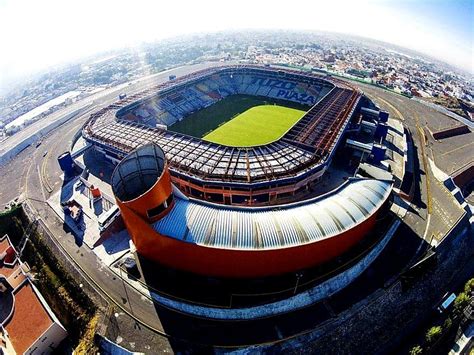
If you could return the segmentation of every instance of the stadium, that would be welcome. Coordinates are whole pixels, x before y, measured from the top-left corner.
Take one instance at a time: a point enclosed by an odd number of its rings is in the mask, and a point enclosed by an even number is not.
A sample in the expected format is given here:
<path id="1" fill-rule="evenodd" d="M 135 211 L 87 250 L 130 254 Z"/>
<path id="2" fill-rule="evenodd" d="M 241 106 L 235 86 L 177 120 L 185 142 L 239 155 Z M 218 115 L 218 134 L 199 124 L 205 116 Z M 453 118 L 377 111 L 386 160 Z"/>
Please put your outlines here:
<path id="1" fill-rule="evenodd" d="M 116 166 L 111 179 L 111 186 L 124 223 L 139 254 L 164 266 L 197 274 L 227 278 L 254 278 L 285 274 L 322 265 L 340 257 L 361 243 L 374 227 L 379 217 L 386 212 L 393 186 L 393 180 L 388 168 L 380 168 L 386 149 L 381 143 L 387 134 L 387 113 L 368 107 L 372 104 L 357 90 L 337 79 L 313 73 L 266 66 L 238 65 L 212 67 L 177 78 L 171 75 L 167 82 L 127 97 L 93 114 L 82 130 L 82 137 Z"/>

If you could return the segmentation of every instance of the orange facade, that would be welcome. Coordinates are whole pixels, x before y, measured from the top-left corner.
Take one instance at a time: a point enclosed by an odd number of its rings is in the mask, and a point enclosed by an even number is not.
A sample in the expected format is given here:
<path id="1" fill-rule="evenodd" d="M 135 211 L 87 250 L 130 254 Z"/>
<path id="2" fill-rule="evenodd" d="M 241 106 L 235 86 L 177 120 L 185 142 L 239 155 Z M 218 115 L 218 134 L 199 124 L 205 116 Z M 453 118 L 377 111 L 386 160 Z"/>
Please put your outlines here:
<path id="1" fill-rule="evenodd" d="M 126 207 L 148 222 L 153 222 L 158 220 L 168 213 L 173 206 L 172 204 L 166 207 L 164 212 L 150 218 L 148 212 L 151 208 L 162 205 L 165 203 L 172 194 L 171 177 L 166 163 L 162 174 L 151 189 L 150 189 L 142 195 L 134 199 L 127 201 L 121 201 L 116 197 L 117 204 L 122 212 L 125 207 Z"/>
<path id="2" fill-rule="evenodd" d="M 169 267 L 199 274 L 219 277 L 242 278 L 261 277 L 286 273 L 315 266 L 331 260 L 345 252 L 358 243 L 374 226 L 376 219 L 376 213 L 362 223 L 347 231 L 336 236 L 312 243 L 294 247 L 260 250 L 248 250 L 226 249 L 202 246 L 158 234 L 148 223 L 130 209 L 123 205 L 121 210 L 125 223 L 139 254 L 147 258 Z"/>
<path id="3" fill-rule="evenodd" d="M 112 179 L 116 182 L 115 191 L 120 191 L 119 184 L 127 184 L 129 190 L 133 190 L 132 197 L 126 201 L 122 201 L 116 196 L 117 201 L 124 222 L 136 247 L 138 253 L 149 259 L 169 267 L 194 273 L 210 276 L 234 278 L 245 278 L 262 277 L 287 273 L 319 265 L 329 261 L 341 255 L 359 242 L 374 226 L 377 213 L 373 213 L 369 218 L 342 233 L 316 242 L 290 247 L 284 247 L 268 249 L 230 249 L 206 246 L 184 241 L 160 234 L 154 230 L 151 224 L 165 216 L 173 207 L 172 185 L 167 163 L 161 149 L 154 145 L 148 145 L 133 152 L 118 165 Z M 149 170 L 141 169 L 153 152 L 160 154 L 163 160 L 163 165 L 154 171 L 152 165 Z M 151 175 L 154 180 L 150 188 L 139 190 L 140 185 L 145 182 L 144 174 L 152 169 L 156 174 Z M 121 164 L 127 164 L 123 169 Z M 126 174 L 125 178 L 119 174 Z M 134 180 L 137 175 L 139 179 Z"/>

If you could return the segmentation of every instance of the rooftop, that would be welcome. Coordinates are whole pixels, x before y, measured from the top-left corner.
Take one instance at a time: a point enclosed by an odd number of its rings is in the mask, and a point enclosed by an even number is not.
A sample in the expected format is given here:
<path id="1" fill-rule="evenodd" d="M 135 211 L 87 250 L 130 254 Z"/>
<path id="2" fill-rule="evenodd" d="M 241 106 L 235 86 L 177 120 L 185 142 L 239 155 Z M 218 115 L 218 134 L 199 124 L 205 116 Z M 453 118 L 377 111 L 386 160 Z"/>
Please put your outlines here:
<path id="1" fill-rule="evenodd" d="M 0 264 L 0 276 L 4 276 L 5 280 L 0 277 L 0 283 L 4 286 L 5 290 L 0 293 L 0 325 L 7 331 L 9 339 L 16 353 L 21 354 L 28 350 L 50 327 L 52 324 L 57 322 L 54 316 L 44 300 L 31 282 L 27 277 L 24 270 L 27 266 L 15 258 L 14 262 L 9 265 L 5 265 L 2 261 Z M 5 250 L 13 247 L 7 235 L 0 238 L 0 254 Z"/>
<path id="2" fill-rule="evenodd" d="M 392 186 L 391 182 L 368 179 L 350 179 L 344 185 L 324 195 L 298 203 L 293 203 L 277 209 L 271 207 L 251 208 L 224 208 L 220 205 L 216 205 L 199 201 L 176 198 L 175 206 L 168 215 L 154 224 L 154 229 L 161 234 L 187 242 L 206 246 L 233 249 L 254 249 L 261 250 L 295 246 L 319 241 L 334 236 L 352 228 L 365 220 L 377 211 L 390 195 Z"/>
<path id="3" fill-rule="evenodd" d="M 54 323 L 38 297 L 30 282 L 23 284 L 19 290 L 14 293 L 15 301 L 15 305 L 13 314 L 11 318 L 4 327 L 9 334 L 9 337 L 17 353 L 23 353 Z"/>
<path id="4" fill-rule="evenodd" d="M 0 274 L 7 278 L 14 273 L 19 266 L 16 257 L 15 251 L 13 248 L 7 235 L 2 236 L 4 237 L 0 237 Z"/>
<path id="5" fill-rule="evenodd" d="M 266 75 L 280 75 L 280 71 L 258 67 L 245 67 L 213 68 L 180 78 L 170 84 L 166 83 L 129 97 L 93 114 L 82 132 L 86 139 L 109 149 L 122 156 L 142 145 L 151 141 L 157 143 L 167 155 L 172 173 L 181 174 L 203 180 L 217 182 L 232 182 L 246 184 L 269 181 L 284 177 L 294 177 L 320 165 L 333 151 L 360 97 L 358 91 L 339 83 L 307 112 L 280 140 L 267 145 L 248 148 L 229 147 L 205 141 L 201 139 L 132 122 L 117 116 L 118 111 L 126 109 L 130 104 L 135 106 L 159 92 L 163 92 L 171 88 L 204 78 L 223 70 L 261 70 Z M 297 71 L 285 70 L 287 80 L 322 80 L 320 76 Z"/>

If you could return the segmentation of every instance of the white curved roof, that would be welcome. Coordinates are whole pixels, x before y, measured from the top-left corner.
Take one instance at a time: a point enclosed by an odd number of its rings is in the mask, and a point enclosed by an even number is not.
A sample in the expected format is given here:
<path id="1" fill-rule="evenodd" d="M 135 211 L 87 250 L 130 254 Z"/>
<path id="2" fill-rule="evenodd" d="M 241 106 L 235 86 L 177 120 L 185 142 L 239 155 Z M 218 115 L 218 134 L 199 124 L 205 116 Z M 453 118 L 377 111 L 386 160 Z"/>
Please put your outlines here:
<path id="1" fill-rule="evenodd" d="M 220 205 L 204 203 L 193 200 L 175 199 L 175 205 L 171 212 L 161 220 L 153 224 L 153 228 L 161 234 L 187 242 L 205 246 L 230 249 L 270 249 L 295 246 L 318 241 L 341 233 L 352 228 L 365 220 L 380 208 L 387 199 L 391 191 L 392 182 L 368 179 L 351 179 L 339 188 L 325 195 L 298 203 L 282 206 L 259 208 L 231 208 Z"/>

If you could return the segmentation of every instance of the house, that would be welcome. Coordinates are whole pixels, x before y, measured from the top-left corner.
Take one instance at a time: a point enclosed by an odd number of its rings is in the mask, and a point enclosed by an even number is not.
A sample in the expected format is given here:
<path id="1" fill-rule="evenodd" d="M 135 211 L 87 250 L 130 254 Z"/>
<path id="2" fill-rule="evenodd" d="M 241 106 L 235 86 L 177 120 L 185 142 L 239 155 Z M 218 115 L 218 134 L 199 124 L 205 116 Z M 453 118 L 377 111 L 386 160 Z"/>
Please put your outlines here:
<path id="1" fill-rule="evenodd" d="M 29 266 L 18 258 L 17 253 L 8 236 L 6 235 L 0 238 L 0 354 L 49 354 L 67 337 L 67 332 L 52 311 L 38 290 L 28 277 Z"/>

